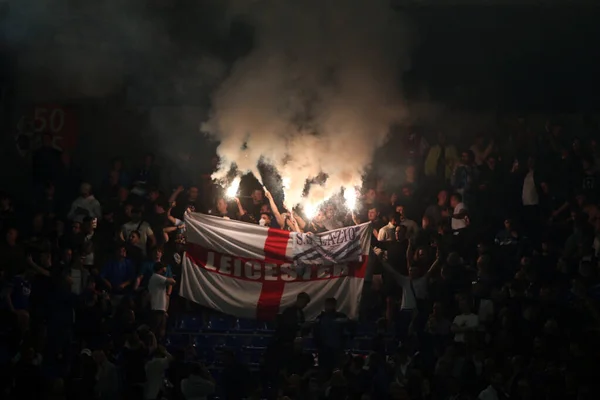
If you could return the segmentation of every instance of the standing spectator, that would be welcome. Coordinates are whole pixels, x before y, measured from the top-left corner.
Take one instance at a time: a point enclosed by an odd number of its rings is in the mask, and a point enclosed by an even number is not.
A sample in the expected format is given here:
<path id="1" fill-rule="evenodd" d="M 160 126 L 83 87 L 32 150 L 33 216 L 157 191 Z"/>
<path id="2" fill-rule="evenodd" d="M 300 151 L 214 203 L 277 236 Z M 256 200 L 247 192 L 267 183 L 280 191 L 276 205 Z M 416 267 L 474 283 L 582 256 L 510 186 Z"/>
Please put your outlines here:
<path id="1" fill-rule="evenodd" d="M 169 203 L 174 205 L 172 211 L 172 215 L 178 219 L 183 220 L 184 213 L 188 210 L 192 212 L 201 212 L 205 211 L 199 196 L 199 190 L 197 186 L 190 186 L 186 192 L 184 186 L 179 186 L 173 193 L 169 199 Z"/>
<path id="2" fill-rule="evenodd" d="M 397 212 L 389 213 L 388 220 L 388 224 L 380 229 L 378 233 L 378 239 L 377 237 L 378 242 L 390 242 L 396 240 L 396 226 L 400 223 L 401 219 L 401 215 Z"/>
<path id="3" fill-rule="evenodd" d="M 473 145 L 468 149 L 473 153 L 474 157 L 474 161 L 475 165 L 479 167 L 482 166 L 487 158 L 491 153 L 494 147 L 494 141 L 490 140 L 486 147 L 485 141 L 485 137 L 482 133 L 478 133 L 475 137 L 475 141 Z"/>
<path id="4" fill-rule="evenodd" d="M 437 196 L 437 203 L 429 206 L 427 208 L 425 211 L 425 216 L 427 216 L 432 226 L 436 228 L 440 226 L 445 221 L 447 221 L 450 215 L 448 207 L 448 191 L 442 189 Z"/>
<path id="5" fill-rule="evenodd" d="M 150 259 L 142 263 L 138 279 L 139 283 L 138 286 L 142 288 L 148 288 L 148 284 L 150 279 L 155 272 L 154 268 L 157 263 L 161 263 L 163 258 L 164 253 L 164 249 L 161 247 L 154 247 L 151 252 Z M 168 264 L 165 264 L 166 268 L 165 275 L 168 279 L 173 277 L 172 267 Z"/>
<path id="6" fill-rule="evenodd" d="M 168 288 L 176 284 L 175 280 L 165 276 L 167 269 L 165 264 L 157 262 L 154 267 L 154 273 L 150 279 L 148 285 L 150 296 L 151 307 L 153 315 L 153 331 L 157 339 L 160 340 L 165 336 L 167 317 L 167 312 L 169 303 Z"/>
<path id="7" fill-rule="evenodd" d="M 145 366 L 146 378 L 146 383 L 144 389 L 144 400 L 153 400 L 158 399 L 163 390 L 165 374 L 173 358 L 163 346 L 159 346 L 154 353 L 153 358 L 147 362 Z"/>
<path id="8" fill-rule="evenodd" d="M 329 298 L 325 300 L 325 310 L 317 317 L 314 329 L 314 335 L 317 345 L 319 356 L 319 364 L 325 371 L 329 371 L 339 366 L 345 345 L 346 326 L 348 322 L 348 318 L 344 313 L 337 311 L 337 300 L 334 298 Z"/>
<path id="9" fill-rule="evenodd" d="M 207 369 L 201 364 L 193 364 L 190 375 L 189 377 L 181 381 L 181 392 L 186 400 L 202 400 L 206 399 L 215 392 L 215 380 Z"/>
<path id="10" fill-rule="evenodd" d="M 152 186 L 156 186 L 159 184 L 160 176 L 160 172 L 158 167 L 155 163 L 155 155 L 148 153 L 144 156 L 142 165 L 133 176 L 132 183 L 137 194 L 143 197 L 146 193 L 148 188 Z"/>
<path id="11" fill-rule="evenodd" d="M 89 217 L 99 219 L 102 217 L 101 207 L 99 201 L 92 195 L 92 186 L 88 183 L 82 183 L 80 189 L 80 196 L 72 204 L 68 216 L 69 219 L 75 221 L 82 222 L 85 217 Z"/>
<path id="12" fill-rule="evenodd" d="M 472 199 L 472 192 L 478 179 L 479 171 L 474 162 L 473 154 L 471 150 L 461 153 L 461 158 L 459 162 L 455 164 L 451 180 L 454 190 L 461 195 L 466 203 Z"/>
<path id="13" fill-rule="evenodd" d="M 422 276 L 417 266 L 410 262 L 407 264 L 409 275 L 405 277 L 386 261 L 381 262 L 383 266 L 402 288 L 401 311 L 397 323 L 397 334 L 401 340 L 405 339 L 408 329 L 413 322 L 418 322 L 418 317 L 426 321 L 427 315 L 425 315 L 424 301 L 428 298 L 428 281 L 432 273 L 439 264 L 439 250 L 436 259 Z M 409 245 L 407 260 L 411 259 L 411 246 Z"/>
<path id="14" fill-rule="evenodd" d="M 126 258 L 127 254 L 126 249 L 124 245 L 120 245 L 116 247 L 115 258 L 105 264 L 100 274 L 104 284 L 108 287 L 114 304 L 118 304 L 124 294 L 128 293 L 135 279 L 135 269 L 132 261 Z"/>
<path id="15" fill-rule="evenodd" d="M 467 343 L 467 335 L 477 332 L 479 328 L 479 317 L 471 311 L 471 307 L 468 300 L 464 297 L 460 299 L 459 304 L 460 314 L 455 317 L 451 329 L 454 334 L 454 341 L 458 343 Z"/>
<path id="16" fill-rule="evenodd" d="M 119 375 L 117 367 L 110 361 L 109 361 L 105 352 L 101 350 L 98 350 L 93 352 L 93 357 L 97 367 L 95 391 L 96 398 L 100 400 L 116 400 L 119 396 Z"/>
<path id="17" fill-rule="evenodd" d="M 107 181 L 113 175 L 117 178 L 116 180 L 119 187 L 127 187 L 131 184 L 129 174 L 125 171 L 122 158 L 118 157 L 114 157 L 112 161 L 110 169 L 108 172 Z"/>
<path id="18" fill-rule="evenodd" d="M 451 226 L 453 231 L 458 231 L 464 229 L 468 226 L 467 219 L 468 221 L 467 209 L 460 194 L 456 193 L 451 196 L 450 205 L 453 210 L 451 218 L 452 219 Z"/>
<path id="19" fill-rule="evenodd" d="M 120 232 L 120 238 L 123 242 L 129 238 L 131 233 L 135 231 L 139 232 L 140 240 L 136 245 L 140 248 L 143 254 L 145 255 L 148 247 L 152 247 L 156 245 L 156 238 L 150 224 L 142 219 L 142 210 L 138 208 L 134 208 L 131 212 L 131 220 L 122 226 Z"/>
<path id="20" fill-rule="evenodd" d="M 448 144 L 446 139 L 446 135 L 440 132 L 438 135 L 438 143 L 433 145 L 429 150 L 425 162 L 425 174 L 428 178 L 437 180 L 439 182 L 446 182 L 451 178 L 455 163 L 458 161 L 458 154 L 455 146 Z"/>

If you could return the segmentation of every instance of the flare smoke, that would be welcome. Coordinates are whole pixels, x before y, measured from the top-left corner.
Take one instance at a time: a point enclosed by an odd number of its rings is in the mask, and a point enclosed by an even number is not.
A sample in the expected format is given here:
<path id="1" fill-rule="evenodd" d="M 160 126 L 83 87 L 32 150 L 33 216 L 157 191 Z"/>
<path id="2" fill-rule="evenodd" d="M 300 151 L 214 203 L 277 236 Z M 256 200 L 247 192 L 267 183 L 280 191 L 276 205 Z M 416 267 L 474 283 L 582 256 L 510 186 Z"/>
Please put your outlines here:
<path id="1" fill-rule="evenodd" d="M 261 159 L 275 167 L 288 184 L 285 190 L 286 201 L 290 204 L 317 204 L 339 192 L 341 187 L 353 187 L 361 184 L 363 171 L 370 163 L 375 149 L 384 143 L 391 124 L 399 122 L 403 117 L 404 109 L 399 93 L 399 77 L 404 67 L 408 67 L 409 31 L 405 21 L 389 7 L 389 0 L 241 0 L 230 3 L 231 17 L 242 18 L 254 26 L 256 34 L 254 50 L 234 66 L 229 76 L 213 95 L 210 119 L 203 126 L 203 130 L 212 134 L 221 142 L 218 151 L 222 160 L 221 169 L 214 176 L 219 179 L 225 176 L 234 162 L 240 171 L 251 171 L 259 178 L 256 167 Z M 302 198 L 306 181 L 322 173 L 329 177 L 324 185 L 311 187 L 306 199 Z"/>

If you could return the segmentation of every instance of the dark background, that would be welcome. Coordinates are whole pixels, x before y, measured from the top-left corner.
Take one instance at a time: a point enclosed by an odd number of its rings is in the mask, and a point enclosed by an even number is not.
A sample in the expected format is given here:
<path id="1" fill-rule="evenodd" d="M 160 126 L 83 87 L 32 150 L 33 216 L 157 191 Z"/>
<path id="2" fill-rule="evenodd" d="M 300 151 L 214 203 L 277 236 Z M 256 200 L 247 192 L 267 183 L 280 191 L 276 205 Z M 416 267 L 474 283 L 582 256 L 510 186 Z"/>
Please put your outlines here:
<path id="1" fill-rule="evenodd" d="M 490 124 L 490 130 L 498 129 L 499 121 L 523 113 L 536 116 L 540 121 L 549 116 L 563 115 L 595 125 L 594 119 L 600 104 L 598 73 L 600 65 L 597 44 L 600 37 L 600 7 L 575 5 L 557 7 L 527 6 L 419 6 L 411 2 L 403 2 L 395 8 L 409 17 L 416 29 L 417 44 L 412 55 L 412 68 L 401 77 L 402 89 L 408 105 L 419 105 L 419 122 L 430 130 L 455 125 L 452 133 L 457 140 L 466 140 L 473 132 L 466 129 L 477 116 L 479 123 Z M 196 155 L 201 166 L 207 163 L 216 146 L 199 133 L 199 123 L 205 119 L 210 104 L 209 95 L 219 81 L 186 81 L 184 85 L 173 83 L 179 74 L 188 73 L 192 78 L 200 56 L 206 55 L 222 62 L 225 74 L 231 64 L 252 49 L 253 27 L 235 20 L 227 32 L 219 32 L 216 20 L 222 17 L 223 9 L 201 2 L 188 0 L 174 2 L 168 7 L 155 7 L 150 3 L 142 10 L 149 23 L 160 23 L 173 46 L 167 51 L 139 51 L 132 45 L 108 53 L 104 58 L 134 66 L 116 87 L 99 96 L 87 96 L 78 92 L 78 88 L 51 78 L 54 72 L 42 65 L 34 72 L 20 70 L 18 61 L 25 49 L 11 42 L 4 23 L 10 16 L 11 10 L 5 7 L 3 12 L 1 61 L 2 109 L 2 186 L 28 187 L 28 159 L 18 154 L 14 143 L 17 121 L 37 104 L 50 102 L 71 108 L 77 116 L 79 131 L 74 157 L 88 175 L 98 179 L 109 158 L 117 154 L 136 160 L 147 150 L 157 151 L 162 164 L 176 163 L 175 154 L 183 149 Z M 158 127 L 152 115 L 157 107 L 168 108 L 174 116 L 170 122 Z M 444 112 L 429 115 L 429 105 L 436 110 L 443 108 Z M 185 116 L 179 118 L 176 111 L 186 106 Z M 398 38 L 400 48 L 404 38 Z"/>

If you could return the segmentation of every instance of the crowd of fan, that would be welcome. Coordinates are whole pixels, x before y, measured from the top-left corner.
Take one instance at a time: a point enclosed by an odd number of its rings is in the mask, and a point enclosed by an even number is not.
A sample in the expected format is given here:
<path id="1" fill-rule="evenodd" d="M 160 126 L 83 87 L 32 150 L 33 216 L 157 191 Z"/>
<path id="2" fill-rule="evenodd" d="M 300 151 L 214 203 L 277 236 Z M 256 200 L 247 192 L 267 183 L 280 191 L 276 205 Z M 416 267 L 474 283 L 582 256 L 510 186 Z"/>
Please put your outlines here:
<path id="1" fill-rule="evenodd" d="M 566 133 L 560 124 L 551 124 L 535 133 L 524 122 L 500 144 L 478 134 L 473 145 L 461 153 L 440 134 L 431 146 L 416 131 L 408 135 L 397 168 L 406 174 L 402 182 L 386 182 L 366 188 L 356 213 L 349 213 L 334 201 L 329 202 L 311 219 L 300 210 L 289 210 L 260 187 L 252 192 L 248 203 L 216 196 L 211 185 L 187 186 L 163 192 L 158 188 L 160 171 L 149 154 L 138 169 L 128 171 L 117 158 L 94 194 L 67 156 L 52 148 L 51 137 L 44 135 L 44 146 L 33 155 L 34 200 L 15 204 L 8 193 L 0 195 L 0 260 L 2 360 L 0 387 L 3 398 L 109 399 L 122 398 L 156 399 L 166 395 L 165 376 L 175 388 L 169 396 L 190 400 L 208 397 L 220 385 L 225 398 L 358 399 L 456 400 L 461 399 L 501 400 L 511 398 L 522 400 L 585 399 L 598 398 L 599 323 L 600 177 L 596 168 L 600 157 L 595 138 L 578 139 Z M 284 229 L 317 233 L 367 221 L 373 229 L 371 266 L 365 283 L 360 324 L 375 324 L 371 353 L 366 357 L 346 352 L 354 331 L 352 323 L 336 310 L 335 299 L 329 299 L 317 321 L 305 321 L 302 309 L 311 300 L 302 294 L 294 306 L 283 311 L 258 375 L 251 375 L 231 351 L 226 364 L 233 371 L 218 383 L 190 348 L 167 350 L 165 336 L 176 315 L 199 311 L 177 296 L 185 238 L 184 213 L 188 210 Z M 318 350 L 316 358 L 303 347 L 302 335 L 314 335 Z"/>

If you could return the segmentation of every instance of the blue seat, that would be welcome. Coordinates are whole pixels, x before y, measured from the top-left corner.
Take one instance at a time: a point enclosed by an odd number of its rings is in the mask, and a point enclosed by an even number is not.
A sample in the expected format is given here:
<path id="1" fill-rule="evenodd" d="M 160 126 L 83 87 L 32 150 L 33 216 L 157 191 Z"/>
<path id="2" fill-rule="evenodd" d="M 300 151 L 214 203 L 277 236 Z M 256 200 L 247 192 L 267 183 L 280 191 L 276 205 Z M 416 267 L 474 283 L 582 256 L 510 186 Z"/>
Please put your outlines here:
<path id="1" fill-rule="evenodd" d="M 248 358 L 247 356 L 248 361 L 247 362 L 251 364 L 259 364 L 261 361 L 265 353 L 257 351 L 252 351 L 248 353 L 247 354 Z"/>
<path id="2" fill-rule="evenodd" d="M 233 320 L 224 316 L 214 316 L 210 318 L 208 326 L 208 330 L 213 331 L 221 332 L 225 332 L 233 330 L 236 321 Z"/>
<path id="3" fill-rule="evenodd" d="M 237 328 L 239 331 L 246 332 L 255 332 L 261 330 L 266 330 L 266 326 L 264 322 L 260 322 L 255 320 L 245 319 L 240 318 L 237 322 Z"/>
<path id="4" fill-rule="evenodd" d="M 256 336 L 252 336 L 250 346 L 256 348 L 263 348 L 267 347 L 269 342 L 270 342 L 270 337 L 262 336 L 258 335 Z"/>
<path id="5" fill-rule="evenodd" d="M 226 341 L 227 339 L 225 335 L 199 335 L 195 337 L 195 342 L 198 348 L 216 348 L 226 346 Z"/>
<path id="6" fill-rule="evenodd" d="M 217 355 L 215 350 L 211 348 L 206 348 L 208 349 L 203 349 L 197 350 L 197 356 L 199 360 L 206 364 L 212 364 L 216 361 Z"/>
<path id="7" fill-rule="evenodd" d="M 238 349 L 242 347 L 243 345 L 243 340 L 242 338 L 235 335 L 230 335 L 226 336 L 226 346 L 233 349 Z"/>
<path id="8" fill-rule="evenodd" d="M 189 316 L 182 316 L 177 326 L 177 330 L 182 331 L 200 331 L 203 326 L 203 322 L 201 318 Z"/>
<path id="9" fill-rule="evenodd" d="M 183 347 L 187 345 L 189 341 L 189 335 L 187 334 L 175 333 L 175 332 L 168 335 L 167 334 L 166 341 L 166 346 L 174 348 L 181 347 Z"/>
<path id="10" fill-rule="evenodd" d="M 237 336 L 238 345 L 242 348 L 248 347 L 252 346 L 252 340 L 254 336 L 252 335 L 247 334 L 244 334 Z"/>
<path id="11" fill-rule="evenodd" d="M 274 321 L 268 321 L 260 325 L 258 331 L 262 331 L 271 332 L 275 331 L 276 325 Z"/>

